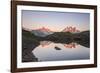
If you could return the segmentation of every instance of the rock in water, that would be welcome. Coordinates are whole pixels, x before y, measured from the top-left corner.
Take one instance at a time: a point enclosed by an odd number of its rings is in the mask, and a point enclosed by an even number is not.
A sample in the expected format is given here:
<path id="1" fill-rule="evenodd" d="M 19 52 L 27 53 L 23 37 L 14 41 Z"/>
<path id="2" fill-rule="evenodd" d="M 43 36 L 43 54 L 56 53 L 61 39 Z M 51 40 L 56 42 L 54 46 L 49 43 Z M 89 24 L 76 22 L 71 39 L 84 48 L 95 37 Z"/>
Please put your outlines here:
<path id="1" fill-rule="evenodd" d="M 55 48 L 56 50 L 60 50 L 62 49 L 56 46 Z"/>

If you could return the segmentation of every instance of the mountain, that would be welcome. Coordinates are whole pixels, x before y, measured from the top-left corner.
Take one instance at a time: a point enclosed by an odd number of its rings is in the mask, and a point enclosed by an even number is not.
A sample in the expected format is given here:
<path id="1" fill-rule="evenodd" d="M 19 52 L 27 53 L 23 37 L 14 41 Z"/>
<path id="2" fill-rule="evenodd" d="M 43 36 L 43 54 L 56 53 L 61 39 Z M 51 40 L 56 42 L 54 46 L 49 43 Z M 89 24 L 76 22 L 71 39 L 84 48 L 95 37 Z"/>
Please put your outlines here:
<path id="1" fill-rule="evenodd" d="M 38 30 L 46 32 L 53 32 L 49 29 L 44 27 L 37 29 Z"/>
<path id="2" fill-rule="evenodd" d="M 79 33 L 80 32 L 76 27 L 68 26 L 61 31 L 63 32 L 68 32 L 75 33 Z"/>
<path id="3" fill-rule="evenodd" d="M 34 30 L 30 31 L 35 35 L 41 37 L 46 37 L 48 35 L 53 34 L 53 33 L 50 29 L 44 27 Z"/>

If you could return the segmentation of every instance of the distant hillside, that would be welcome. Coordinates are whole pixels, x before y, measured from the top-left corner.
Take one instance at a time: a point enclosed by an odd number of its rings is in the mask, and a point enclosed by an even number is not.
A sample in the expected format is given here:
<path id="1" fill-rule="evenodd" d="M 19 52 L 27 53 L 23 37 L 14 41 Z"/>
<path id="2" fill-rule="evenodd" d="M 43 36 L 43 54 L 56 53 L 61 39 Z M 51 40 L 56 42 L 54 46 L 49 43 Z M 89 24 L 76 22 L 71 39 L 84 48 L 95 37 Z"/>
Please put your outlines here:
<path id="1" fill-rule="evenodd" d="M 51 41 L 57 43 L 67 43 L 65 44 L 72 42 L 76 42 L 78 43 L 83 42 L 81 43 L 85 42 L 83 43 L 90 43 L 90 32 L 89 31 L 85 31 L 78 33 L 62 32 L 55 32 L 51 34 L 44 36 L 46 37 L 38 36 L 35 35 L 36 31 L 35 33 L 31 31 L 32 32 L 24 30 L 22 32 L 23 37 L 27 37 L 25 38 L 30 39 L 33 41 L 35 42 L 33 43 L 39 43 L 41 41 Z M 90 44 L 88 44 L 88 45 L 89 45 Z"/>
<path id="2" fill-rule="evenodd" d="M 90 31 L 85 31 L 81 32 L 76 34 L 75 33 L 73 37 L 75 42 L 76 42 L 86 47 L 90 47 Z"/>
<path id="3" fill-rule="evenodd" d="M 56 43 L 70 43 L 72 40 L 72 33 L 68 32 L 54 32 L 54 33 L 45 37 L 45 40 L 52 41 Z"/>

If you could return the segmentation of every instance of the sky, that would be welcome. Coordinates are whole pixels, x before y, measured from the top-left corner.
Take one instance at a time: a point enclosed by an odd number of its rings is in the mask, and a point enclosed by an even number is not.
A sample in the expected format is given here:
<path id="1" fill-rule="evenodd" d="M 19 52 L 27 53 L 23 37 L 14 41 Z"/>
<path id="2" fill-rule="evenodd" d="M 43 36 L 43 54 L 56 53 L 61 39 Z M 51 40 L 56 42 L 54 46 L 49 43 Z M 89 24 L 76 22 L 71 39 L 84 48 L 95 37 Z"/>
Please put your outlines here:
<path id="1" fill-rule="evenodd" d="M 22 15 L 22 19 L 21 17 L 22 21 L 22 27 L 28 29 L 32 30 L 44 27 L 48 28 L 53 31 L 61 31 L 68 26 L 70 26 L 75 27 L 81 31 L 89 30 L 90 26 L 90 14 L 88 13 L 81 13 L 77 12 L 79 13 L 73 12 L 62 12 L 48 11 L 42 11 L 28 10 L 22 10 L 22 14 L 21 12 Z"/>

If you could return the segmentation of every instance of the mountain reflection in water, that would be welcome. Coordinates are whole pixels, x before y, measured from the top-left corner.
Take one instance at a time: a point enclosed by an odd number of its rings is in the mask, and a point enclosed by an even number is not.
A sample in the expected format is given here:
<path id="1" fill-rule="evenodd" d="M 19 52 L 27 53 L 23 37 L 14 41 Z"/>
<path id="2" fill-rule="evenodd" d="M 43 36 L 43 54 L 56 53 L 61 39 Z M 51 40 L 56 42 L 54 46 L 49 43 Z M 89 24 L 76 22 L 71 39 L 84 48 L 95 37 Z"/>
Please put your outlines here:
<path id="1" fill-rule="evenodd" d="M 67 48 L 77 48 L 75 47 L 79 44 L 75 43 L 71 42 L 73 43 L 65 44 L 61 44 L 63 45 Z M 53 42 L 47 41 L 41 41 L 40 44 L 42 47 L 45 47 L 51 44 Z M 55 48 L 58 48 L 56 45 Z"/>
<path id="2" fill-rule="evenodd" d="M 76 60 L 89 59 L 90 49 L 86 47 L 80 45 L 76 43 L 73 43 L 73 42 L 69 44 L 67 44 L 55 43 L 46 41 L 42 41 L 40 45 L 36 47 L 33 51 L 33 53 L 38 59 L 38 61 L 53 61 L 68 60 Z"/>

